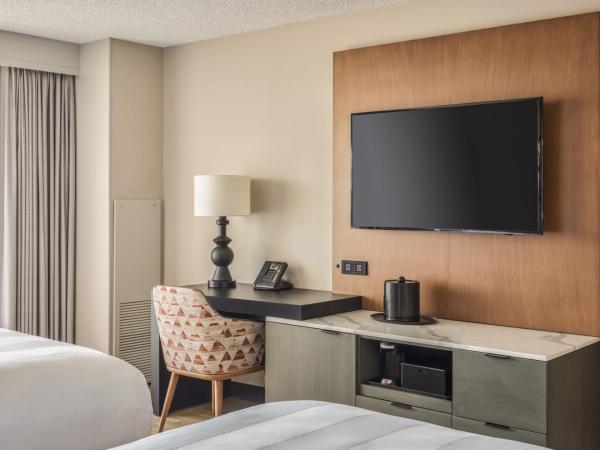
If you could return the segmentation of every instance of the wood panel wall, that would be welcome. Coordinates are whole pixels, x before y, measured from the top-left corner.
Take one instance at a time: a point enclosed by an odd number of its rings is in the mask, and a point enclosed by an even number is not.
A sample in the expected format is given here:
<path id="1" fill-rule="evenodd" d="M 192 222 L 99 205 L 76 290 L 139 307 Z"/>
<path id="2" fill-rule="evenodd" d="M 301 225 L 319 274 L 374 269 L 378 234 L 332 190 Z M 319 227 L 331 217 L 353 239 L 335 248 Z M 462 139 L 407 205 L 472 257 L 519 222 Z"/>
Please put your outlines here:
<path id="1" fill-rule="evenodd" d="M 599 14 L 594 13 L 334 53 L 333 259 L 333 288 L 335 292 L 363 294 L 365 308 L 382 310 L 384 280 L 402 275 L 421 281 L 422 311 L 443 318 L 600 336 L 600 197 Z M 484 235 L 444 232 L 350 229 L 351 182 L 350 113 L 357 112 L 528 97 L 544 96 L 544 234 L 522 236 Z M 344 275 L 334 266 L 342 259 L 368 260 L 369 276 Z"/>

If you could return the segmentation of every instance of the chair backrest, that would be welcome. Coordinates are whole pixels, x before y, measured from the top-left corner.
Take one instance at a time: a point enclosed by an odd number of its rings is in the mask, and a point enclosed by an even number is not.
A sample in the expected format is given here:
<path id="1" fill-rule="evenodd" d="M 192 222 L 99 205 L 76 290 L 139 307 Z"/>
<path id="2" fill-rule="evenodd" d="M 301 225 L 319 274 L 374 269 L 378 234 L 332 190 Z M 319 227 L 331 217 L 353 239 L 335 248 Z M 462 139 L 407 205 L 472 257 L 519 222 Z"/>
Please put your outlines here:
<path id="1" fill-rule="evenodd" d="M 167 367 L 202 375 L 221 375 L 253 368 L 261 365 L 264 358 L 264 324 L 251 321 L 225 318 L 214 310 L 200 291 L 187 288 L 164 286 L 156 286 L 153 290 L 153 304 L 165 362 Z"/>

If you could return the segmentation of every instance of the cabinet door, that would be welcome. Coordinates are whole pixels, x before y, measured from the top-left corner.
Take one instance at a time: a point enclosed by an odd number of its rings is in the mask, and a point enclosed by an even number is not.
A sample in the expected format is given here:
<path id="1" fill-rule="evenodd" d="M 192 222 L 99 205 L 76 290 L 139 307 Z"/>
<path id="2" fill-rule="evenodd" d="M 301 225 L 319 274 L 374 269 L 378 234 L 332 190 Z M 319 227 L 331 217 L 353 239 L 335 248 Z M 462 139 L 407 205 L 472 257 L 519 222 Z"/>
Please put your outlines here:
<path id="1" fill-rule="evenodd" d="M 277 323 L 267 322 L 266 335 L 266 358 L 265 387 L 266 401 L 303 400 L 317 400 L 354 405 L 356 386 L 355 376 L 356 372 L 356 337 L 352 335 L 311 328 Z"/>
<path id="2" fill-rule="evenodd" d="M 473 419 L 506 427 L 511 427 L 539 433 L 546 433 L 546 362 L 468 351 L 455 351 L 453 363 L 453 414 L 465 418 Z"/>

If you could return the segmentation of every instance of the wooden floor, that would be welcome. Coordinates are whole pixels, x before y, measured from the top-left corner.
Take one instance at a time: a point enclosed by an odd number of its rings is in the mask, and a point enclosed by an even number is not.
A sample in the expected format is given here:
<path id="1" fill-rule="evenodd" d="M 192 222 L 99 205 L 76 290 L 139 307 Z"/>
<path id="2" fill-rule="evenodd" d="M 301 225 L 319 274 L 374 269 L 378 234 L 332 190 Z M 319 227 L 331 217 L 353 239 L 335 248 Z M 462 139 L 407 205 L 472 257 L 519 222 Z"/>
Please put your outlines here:
<path id="1" fill-rule="evenodd" d="M 210 403 L 200 405 L 175 411 L 168 416 L 164 430 L 166 431 L 210 419 L 213 417 Z M 224 414 L 256 405 L 256 403 L 249 401 L 233 397 L 224 398 L 224 403 L 223 412 Z M 159 421 L 159 417 L 155 416 L 153 419 L 153 425 L 152 434 L 156 433 Z"/>

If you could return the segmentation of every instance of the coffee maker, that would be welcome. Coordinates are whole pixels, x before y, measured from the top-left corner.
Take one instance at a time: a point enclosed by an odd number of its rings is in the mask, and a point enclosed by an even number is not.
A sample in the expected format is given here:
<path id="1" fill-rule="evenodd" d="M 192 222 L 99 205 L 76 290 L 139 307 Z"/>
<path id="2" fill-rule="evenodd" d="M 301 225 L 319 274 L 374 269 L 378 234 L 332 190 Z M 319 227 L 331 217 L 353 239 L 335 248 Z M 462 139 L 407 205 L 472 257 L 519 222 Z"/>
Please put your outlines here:
<path id="1" fill-rule="evenodd" d="M 402 384 L 401 376 L 402 370 L 402 364 L 404 361 L 404 352 L 400 350 L 400 346 L 390 343 L 381 341 L 380 344 L 380 350 L 384 356 L 384 373 L 380 384 L 400 387 Z"/>

